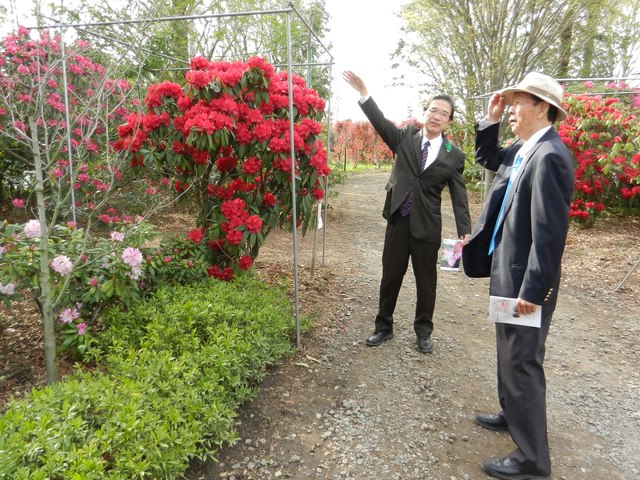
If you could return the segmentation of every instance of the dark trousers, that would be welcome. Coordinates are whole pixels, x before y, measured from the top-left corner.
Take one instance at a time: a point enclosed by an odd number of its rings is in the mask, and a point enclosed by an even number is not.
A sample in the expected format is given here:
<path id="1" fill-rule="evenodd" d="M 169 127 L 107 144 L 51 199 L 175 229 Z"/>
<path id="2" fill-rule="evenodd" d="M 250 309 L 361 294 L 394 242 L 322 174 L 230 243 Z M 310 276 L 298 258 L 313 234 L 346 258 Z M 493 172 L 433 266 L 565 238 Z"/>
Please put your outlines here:
<path id="1" fill-rule="evenodd" d="M 498 382 L 498 392 L 500 404 L 504 412 L 510 434 L 517 448 L 507 456 L 515 463 L 527 471 L 536 472 L 541 475 L 550 475 L 551 469 L 547 431 L 546 400 L 546 382 L 543 365 L 545 353 L 545 343 L 557 297 L 557 292 L 545 305 L 542 311 L 542 327 L 537 328 L 496 323 Z"/>
<path id="2" fill-rule="evenodd" d="M 393 331 L 393 316 L 398 296 L 408 265 L 409 258 L 411 258 L 416 283 L 417 299 L 414 322 L 414 330 L 418 337 L 429 337 L 433 329 L 432 319 L 435 305 L 437 277 L 437 261 L 440 244 L 420 241 L 412 237 L 410 233 L 410 216 L 402 217 L 398 214 L 394 214 L 387 224 L 382 259 L 383 272 L 380 286 L 379 311 L 375 321 L 375 331 Z"/>

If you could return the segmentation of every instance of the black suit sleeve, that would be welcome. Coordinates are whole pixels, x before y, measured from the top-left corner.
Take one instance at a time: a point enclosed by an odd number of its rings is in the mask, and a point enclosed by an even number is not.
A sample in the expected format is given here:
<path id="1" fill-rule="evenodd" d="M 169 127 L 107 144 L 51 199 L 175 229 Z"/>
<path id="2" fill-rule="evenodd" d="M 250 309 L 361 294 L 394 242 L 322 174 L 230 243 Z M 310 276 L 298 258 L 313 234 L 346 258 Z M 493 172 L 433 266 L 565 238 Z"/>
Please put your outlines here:
<path id="1" fill-rule="evenodd" d="M 501 149 L 498 145 L 500 123 L 485 124 L 476 123 L 475 127 L 476 133 L 475 147 L 476 149 L 475 154 L 476 162 L 485 168 L 494 172 L 498 170 L 504 159 L 507 149 Z"/>
<path id="2" fill-rule="evenodd" d="M 387 146 L 396 154 L 397 147 L 403 138 L 404 134 L 403 130 L 399 129 L 395 124 L 387 119 L 371 97 L 359 105 L 378 134 Z"/>

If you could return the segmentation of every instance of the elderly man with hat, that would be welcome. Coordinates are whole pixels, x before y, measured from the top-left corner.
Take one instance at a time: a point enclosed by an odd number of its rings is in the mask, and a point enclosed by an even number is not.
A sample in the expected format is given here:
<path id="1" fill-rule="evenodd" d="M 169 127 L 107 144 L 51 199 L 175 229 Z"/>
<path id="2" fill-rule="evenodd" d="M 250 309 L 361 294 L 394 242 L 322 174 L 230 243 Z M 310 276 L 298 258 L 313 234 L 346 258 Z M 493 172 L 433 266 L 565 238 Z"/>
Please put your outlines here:
<path id="1" fill-rule="evenodd" d="M 481 467 L 489 474 L 500 479 L 544 479 L 551 474 L 546 415 L 546 384 L 543 366 L 546 339 L 556 304 L 561 272 L 560 266 L 568 229 L 568 214 L 574 180 L 572 156 L 552 126 L 554 122 L 564 120 L 568 114 L 562 109 L 563 86 L 549 76 L 534 72 L 526 75 L 520 83 L 493 94 L 489 102 L 487 116 L 476 125 L 476 162 L 497 173 L 491 191 L 469 242 L 463 249 L 463 266 L 468 277 L 490 277 L 490 295 L 513 299 L 515 316 L 533 314 L 540 308 L 540 327 L 519 324 L 496 322 L 498 397 L 501 409 L 498 413 L 476 415 L 476 423 L 487 429 L 508 431 L 517 448 L 506 456 L 484 460 Z M 518 140 L 506 149 L 498 145 L 500 124 L 506 105 L 510 105 L 508 112 L 508 125 Z"/>

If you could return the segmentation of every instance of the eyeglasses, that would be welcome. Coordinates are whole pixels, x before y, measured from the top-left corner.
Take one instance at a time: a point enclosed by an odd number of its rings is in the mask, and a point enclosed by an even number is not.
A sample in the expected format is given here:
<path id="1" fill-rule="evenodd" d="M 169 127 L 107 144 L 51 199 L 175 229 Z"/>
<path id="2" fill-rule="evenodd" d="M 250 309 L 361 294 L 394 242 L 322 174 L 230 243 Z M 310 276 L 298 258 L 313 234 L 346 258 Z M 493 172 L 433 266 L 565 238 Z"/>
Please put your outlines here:
<path id="1" fill-rule="evenodd" d="M 427 109 L 428 114 L 431 115 L 436 115 L 443 119 L 449 119 L 451 114 L 450 113 L 450 112 L 444 110 L 440 110 L 434 107 L 431 107 Z"/>

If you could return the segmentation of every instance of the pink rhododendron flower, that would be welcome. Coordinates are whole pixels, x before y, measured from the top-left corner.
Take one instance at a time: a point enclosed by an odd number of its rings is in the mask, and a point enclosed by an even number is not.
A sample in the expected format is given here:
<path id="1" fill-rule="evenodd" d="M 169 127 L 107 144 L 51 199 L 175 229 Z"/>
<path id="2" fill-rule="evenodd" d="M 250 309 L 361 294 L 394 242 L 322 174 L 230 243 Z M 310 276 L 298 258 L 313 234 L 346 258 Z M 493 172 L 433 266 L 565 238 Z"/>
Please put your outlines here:
<path id="1" fill-rule="evenodd" d="M 132 279 L 135 280 L 138 280 L 142 272 L 141 267 L 139 266 L 134 266 L 132 267 L 131 268 L 131 273 L 127 275 Z"/>
<path id="2" fill-rule="evenodd" d="M 23 200 L 18 198 L 12 200 L 12 205 L 16 208 L 23 208 L 26 204 L 27 203 Z"/>
<path id="3" fill-rule="evenodd" d="M 143 260 L 143 256 L 139 249 L 132 247 L 127 247 L 123 252 L 121 256 L 123 262 L 133 268 L 140 266 Z"/>
<path id="4" fill-rule="evenodd" d="M 78 335 L 84 335 L 86 331 L 87 327 L 87 326 L 86 322 L 83 322 L 77 325 Z"/>
<path id="5" fill-rule="evenodd" d="M 41 226 L 39 220 L 31 220 L 25 224 L 24 230 L 25 236 L 29 238 L 39 238 L 41 234 Z"/>
<path id="6" fill-rule="evenodd" d="M 89 284 L 93 287 L 97 287 L 99 285 L 99 281 L 94 277 L 93 277 L 89 280 Z"/>
<path id="7" fill-rule="evenodd" d="M 65 276 L 71 273 L 72 269 L 72 263 L 68 257 L 64 255 L 61 255 L 56 257 L 51 261 L 50 265 L 52 269 L 60 275 Z"/>
<path id="8" fill-rule="evenodd" d="M 67 324 L 72 322 L 80 316 L 78 310 L 75 308 L 67 308 L 62 311 L 62 312 L 59 317 L 59 322 Z"/>
<path id="9" fill-rule="evenodd" d="M 121 242 L 124 240 L 125 236 L 125 234 L 121 232 L 113 231 L 112 231 L 110 235 L 111 239 L 115 241 Z"/>
<path id="10" fill-rule="evenodd" d="M 6 285 L 2 285 L 4 284 L 0 283 L 0 293 L 7 295 L 13 295 L 15 292 L 15 284 L 13 283 L 9 283 Z"/>

